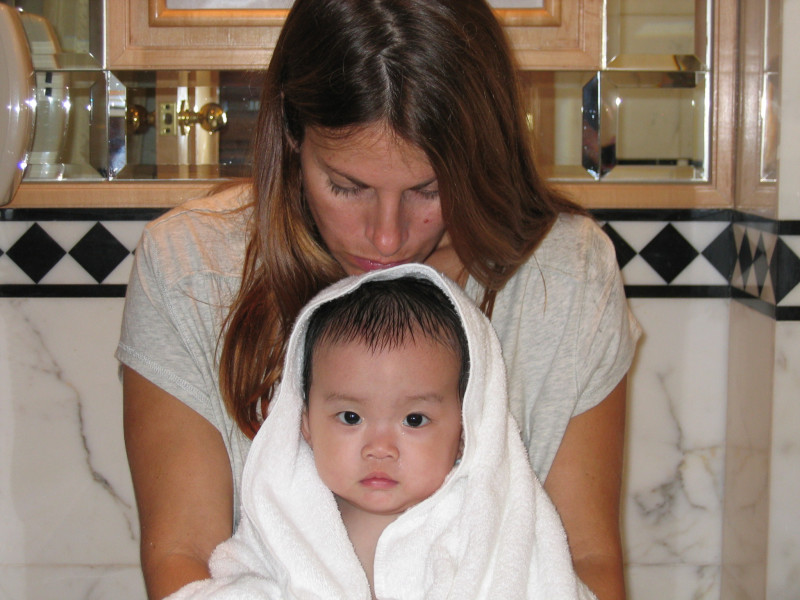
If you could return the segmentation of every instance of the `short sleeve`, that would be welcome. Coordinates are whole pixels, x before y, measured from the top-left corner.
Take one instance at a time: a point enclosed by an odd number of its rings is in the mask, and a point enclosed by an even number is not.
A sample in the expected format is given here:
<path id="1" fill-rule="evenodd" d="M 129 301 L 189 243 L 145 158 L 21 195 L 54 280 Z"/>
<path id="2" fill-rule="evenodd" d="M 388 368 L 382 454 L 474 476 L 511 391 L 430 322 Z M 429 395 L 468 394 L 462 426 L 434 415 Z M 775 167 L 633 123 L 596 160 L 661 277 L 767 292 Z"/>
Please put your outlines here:
<path id="1" fill-rule="evenodd" d="M 638 323 L 629 309 L 613 246 L 610 241 L 599 229 L 595 230 L 587 249 L 587 274 L 580 307 L 579 324 L 576 339 L 576 387 L 578 396 L 575 414 L 581 413 L 598 404 L 612 391 L 630 368 L 635 352 L 635 347 L 641 331 Z"/>
<path id="2" fill-rule="evenodd" d="M 207 418 L 212 417 L 207 407 L 209 395 L 204 392 L 207 377 L 203 376 L 183 328 L 184 319 L 177 314 L 174 297 L 176 282 L 169 282 L 161 269 L 159 252 L 149 231 L 145 230 L 136 252 L 134 263 L 128 286 L 123 316 L 120 340 L 116 355 L 120 361 L 163 389 L 197 410 Z"/>

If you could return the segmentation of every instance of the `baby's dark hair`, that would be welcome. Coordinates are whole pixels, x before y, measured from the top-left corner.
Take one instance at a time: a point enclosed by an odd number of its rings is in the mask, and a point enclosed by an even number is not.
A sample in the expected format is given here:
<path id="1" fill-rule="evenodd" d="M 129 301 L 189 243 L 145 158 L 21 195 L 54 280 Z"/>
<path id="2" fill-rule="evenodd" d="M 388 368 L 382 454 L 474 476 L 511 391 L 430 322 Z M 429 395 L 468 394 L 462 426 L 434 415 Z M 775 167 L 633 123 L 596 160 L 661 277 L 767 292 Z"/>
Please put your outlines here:
<path id="1" fill-rule="evenodd" d="M 309 318 L 305 340 L 303 361 L 303 394 L 306 405 L 311 382 L 313 353 L 320 343 L 343 343 L 355 341 L 362 341 L 373 351 L 389 350 L 401 347 L 408 341 L 413 342 L 418 335 L 439 343 L 453 350 L 461 365 L 459 376 L 459 396 L 463 399 L 469 373 L 469 353 L 465 332 L 455 308 L 443 291 L 430 281 L 413 276 L 405 276 L 394 279 L 368 281 L 349 293 L 321 305 Z"/>

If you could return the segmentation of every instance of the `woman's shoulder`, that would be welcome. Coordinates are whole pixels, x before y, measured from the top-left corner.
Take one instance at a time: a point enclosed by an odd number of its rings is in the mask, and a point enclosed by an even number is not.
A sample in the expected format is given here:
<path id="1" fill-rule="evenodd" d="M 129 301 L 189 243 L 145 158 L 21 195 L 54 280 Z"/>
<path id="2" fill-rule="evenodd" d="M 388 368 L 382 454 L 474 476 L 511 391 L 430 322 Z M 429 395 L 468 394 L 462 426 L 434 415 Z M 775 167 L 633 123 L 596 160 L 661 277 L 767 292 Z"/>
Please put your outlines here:
<path id="1" fill-rule="evenodd" d="M 170 210 L 148 224 L 146 229 L 151 236 L 171 237 L 182 232 L 196 231 L 202 234 L 227 238 L 232 233 L 242 233 L 251 213 L 250 185 L 241 185 L 229 186 L 211 195 L 189 200 Z"/>
<path id="2" fill-rule="evenodd" d="M 527 263 L 533 268 L 551 270 L 584 278 L 600 271 L 613 271 L 617 269 L 615 249 L 610 239 L 595 220 L 591 216 L 561 213 L 548 233 L 534 253 L 535 258 Z"/>
<path id="3" fill-rule="evenodd" d="M 170 210 L 147 225 L 139 249 L 158 262 L 160 270 L 166 275 L 171 271 L 172 279 L 200 271 L 214 271 L 226 274 L 240 274 L 245 248 L 249 221 L 251 213 L 250 202 L 250 186 L 240 185 L 227 188 L 209 196 L 188 201 Z"/>

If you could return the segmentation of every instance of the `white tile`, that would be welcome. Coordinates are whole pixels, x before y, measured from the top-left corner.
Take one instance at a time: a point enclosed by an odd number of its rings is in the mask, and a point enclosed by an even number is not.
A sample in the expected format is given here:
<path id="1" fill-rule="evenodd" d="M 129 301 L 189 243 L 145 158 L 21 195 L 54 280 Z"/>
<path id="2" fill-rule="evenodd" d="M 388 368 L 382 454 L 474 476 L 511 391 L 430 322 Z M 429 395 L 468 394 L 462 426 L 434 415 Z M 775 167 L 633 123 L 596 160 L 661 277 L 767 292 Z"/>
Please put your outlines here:
<path id="1" fill-rule="evenodd" d="M 611 221 L 609 223 L 626 241 L 635 251 L 639 252 L 668 224 L 663 221 Z"/>
<path id="2" fill-rule="evenodd" d="M 3 451 L 0 461 L 0 537 L 0 564 L 98 565 L 138 563 L 138 525 L 122 435 L 121 387 L 113 354 L 120 328 L 122 299 L 4 299 L 0 301 L 0 427 Z"/>
<path id="3" fill-rule="evenodd" d="M 140 570 L 136 565 L 104 567 L 86 567 L 78 566 L 64 567 L 42 566 L 10 566 L 0 565 L 0 600 L 143 600 L 146 596 L 144 585 Z"/>
<path id="4" fill-rule="evenodd" d="M 667 300 L 631 299 L 631 306 L 645 331 L 629 381 L 629 412 L 623 511 L 626 553 L 629 561 L 638 564 L 672 564 L 719 565 L 723 483 L 726 387 L 728 300 Z"/>
<path id="5" fill-rule="evenodd" d="M 638 255 L 629 261 L 621 271 L 623 279 L 624 285 L 665 285 L 665 280 L 640 256 Z"/>
<path id="6" fill-rule="evenodd" d="M 727 280 L 719 272 L 704 256 L 699 255 L 670 283 L 674 285 L 727 285 Z"/>
<path id="7" fill-rule="evenodd" d="M 65 251 L 69 252 L 88 232 L 91 228 L 95 225 L 96 221 L 42 221 L 38 223 L 40 227 L 58 243 Z"/>
<path id="8" fill-rule="evenodd" d="M 129 280 L 130 275 L 134 260 L 133 255 L 129 255 L 104 279 L 103 284 L 122 284 L 127 285 Z"/>
<path id="9" fill-rule="evenodd" d="M 688 221 L 686 222 L 672 222 L 673 226 L 677 229 L 679 233 L 687 239 L 692 245 L 696 249 L 701 252 L 710 244 L 729 226 L 729 222 L 723 221 Z"/>
<path id="10" fill-rule="evenodd" d="M 712 565 L 640 565 L 632 564 L 627 567 L 628 595 L 629 600 L 720 600 L 719 567 Z"/>
<path id="11" fill-rule="evenodd" d="M 103 221 L 102 224 L 109 232 L 129 250 L 134 250 L 136 247 L 146 224 L 146 221 Z"/>
<path id="12" fill-rule="evenodd" d="M 798 435 L 800 427 L 800 322 L 779 322 L 776 327 L 775 374 L 774 384 L 769 509 L 769 538 L 767 584 L 767 598 L 796 598 L 800 585 L 800 521 L 798 517 L 797 500 L 800 496 L 800 442 Z"/>
<path id="13" fill-rule="evenodd" d="M 38 283 L 44 285 L 85 284 L 97 284 L 97 281 L 70 255 L 66 254 Z"/>
<path id="14" fill-rule="evenodd" d="M 34 283 L 32 279 L 13 262 L 12 259 L 5 254 L 0 257 L 0 285 L 24 285 Z"/>
<path id="15" fill-rule="evenodd" d="M 19 221 L 0 221 L 0 247 L 5 253 L 33 224 L 33 222 Z"/>

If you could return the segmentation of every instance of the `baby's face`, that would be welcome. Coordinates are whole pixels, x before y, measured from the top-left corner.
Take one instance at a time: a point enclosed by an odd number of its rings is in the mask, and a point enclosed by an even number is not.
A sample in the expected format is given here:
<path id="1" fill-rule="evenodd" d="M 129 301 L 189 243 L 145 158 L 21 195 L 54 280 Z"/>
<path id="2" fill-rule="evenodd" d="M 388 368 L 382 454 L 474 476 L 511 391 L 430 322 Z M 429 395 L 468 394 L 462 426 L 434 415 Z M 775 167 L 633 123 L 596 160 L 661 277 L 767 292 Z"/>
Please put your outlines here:
<path id="1" fill-rule="evenodd" d="M 433 494 L 441 485 L 461 452 L 461 404 L 458 387 L 460 364 L 455 352 L 439 343 L 418 335 L 416 340 L 396 349 L 374 352 L 360 341 L 322 345 L 314 351 L 308 408 L 302 418 L 302 433 L 313 449 L 317 469 L 324 483 L 336 494 L 343 512 L 350 509 L 384 515 L 397 515 Z"/>

